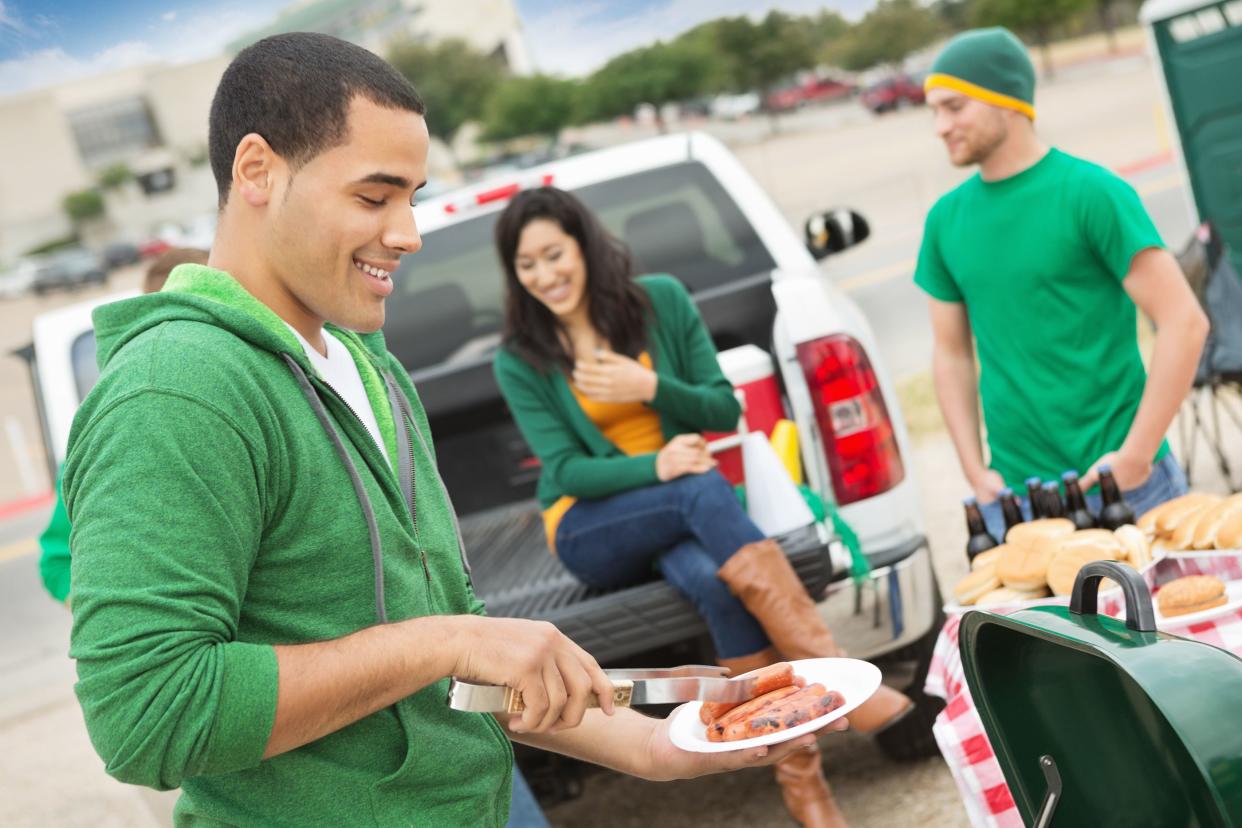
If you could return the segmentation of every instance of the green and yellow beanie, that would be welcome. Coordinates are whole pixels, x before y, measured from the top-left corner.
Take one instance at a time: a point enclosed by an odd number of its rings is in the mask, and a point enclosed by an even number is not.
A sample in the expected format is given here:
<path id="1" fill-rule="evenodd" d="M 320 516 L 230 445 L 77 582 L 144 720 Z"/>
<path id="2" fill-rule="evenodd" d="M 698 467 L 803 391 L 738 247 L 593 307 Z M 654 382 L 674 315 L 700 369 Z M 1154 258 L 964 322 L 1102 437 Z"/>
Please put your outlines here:
<path id="1" fill-rule="evenodd" d="M 1025 46 L 1009 31 L 1001 26 L 967 31 L 955 36 L 937 57 L 924 84 L 925 92 L 934 88 L 946 88 L 993 105 L 1021 112 L 1031 119 L 1035 119 L 1034 102 L 1035 72 Z"/>

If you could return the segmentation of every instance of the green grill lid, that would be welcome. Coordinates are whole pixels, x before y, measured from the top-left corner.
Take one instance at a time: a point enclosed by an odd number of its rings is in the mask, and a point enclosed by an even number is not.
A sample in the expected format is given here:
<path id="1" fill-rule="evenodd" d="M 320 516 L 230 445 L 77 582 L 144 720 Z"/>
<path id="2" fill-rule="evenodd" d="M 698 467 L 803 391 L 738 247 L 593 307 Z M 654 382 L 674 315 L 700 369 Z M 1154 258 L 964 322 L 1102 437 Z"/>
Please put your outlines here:
<path id="1" fill-rule="evenodd" d="M 1041 606 L 1004 616 L 975 610 L 963 616 L 958 637 L 966 681 L 1015 801 L 1028 826 L 1242 826 L 1242 660 L 1222 649 L 1157 631 L 1147 586 L 1134 570 L 1113 562 L 1092 562 L 1079 573 L 1069 606 Z M 1122 584 L 1128 619 L 1124 622 L 1096 613 L 1098 587 L 1104 577 Z"/>

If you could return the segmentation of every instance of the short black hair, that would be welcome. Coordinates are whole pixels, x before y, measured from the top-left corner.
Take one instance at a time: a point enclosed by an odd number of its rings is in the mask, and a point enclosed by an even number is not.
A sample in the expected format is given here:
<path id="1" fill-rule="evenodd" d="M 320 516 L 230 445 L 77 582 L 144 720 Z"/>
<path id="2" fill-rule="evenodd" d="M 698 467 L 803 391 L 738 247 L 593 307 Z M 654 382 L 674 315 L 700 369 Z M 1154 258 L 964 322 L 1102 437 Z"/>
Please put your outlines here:
<path id="1" fill-rule="evenodd" d="M 297 32 L 266 37 L 241 51 L 225 70 L 213 98 L 209 119 L 209 155 L 218 190 L 219 207 L 225 206 L 232 179 L 232 168 L 237 146 L 245 135 L 255 132 L 296 169 L 324 151 L 347 141 L 347 113 L 353 97 L 360 96 L 380 106 L 425 114 L 425 105 L 412 85 L 386 61 L 362 47 L 324 34 Z"/>

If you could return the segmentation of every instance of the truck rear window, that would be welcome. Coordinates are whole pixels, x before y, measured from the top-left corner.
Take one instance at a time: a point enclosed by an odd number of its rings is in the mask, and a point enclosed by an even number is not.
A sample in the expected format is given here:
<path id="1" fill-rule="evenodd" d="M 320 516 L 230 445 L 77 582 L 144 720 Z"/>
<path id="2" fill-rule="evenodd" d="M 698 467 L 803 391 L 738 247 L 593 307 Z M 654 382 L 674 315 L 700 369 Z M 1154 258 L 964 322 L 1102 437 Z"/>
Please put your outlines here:
<path id="1" fill-rule="evenodd" d="M 710 172 L 698 162 L 686 162 L 580 188 L 574 192 L 598 214 L 608 228 L 631 247 L 640 272 L 667 272 L 679 277 L 692 293 L 772 270 L 775 264 L 745 217 Z M 394 277 L 395 291 L 388 299 L 385 332 L 388 347 L 409 370 L 426 369 L 440 364 L 466 362 L 488 356 L 500 341 L 504 276 L 494 251 L 493 228 L 498 213 L 491 213 L 425 234 L 423 251 L 408 258 Z"/>

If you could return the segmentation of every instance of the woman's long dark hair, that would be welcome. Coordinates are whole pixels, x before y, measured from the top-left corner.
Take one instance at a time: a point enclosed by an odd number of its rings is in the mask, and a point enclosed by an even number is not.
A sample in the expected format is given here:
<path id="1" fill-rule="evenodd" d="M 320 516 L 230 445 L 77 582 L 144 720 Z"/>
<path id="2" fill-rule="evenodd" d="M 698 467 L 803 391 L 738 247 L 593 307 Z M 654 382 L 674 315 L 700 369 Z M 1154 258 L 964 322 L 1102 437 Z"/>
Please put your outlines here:
<path id="1" fill-rule="evenodd" d="M 572 371 L 573 357 L 561 338 L 565 328 L 557 316 L 526 290 L 516 274 L 515 256 L 522 232 L 530 222 L 541 219 L 553 221 L 580 246 L 586 273 L 585 291 L 591 324 L 615 352 L 635 358 L 645 349 L 647 341 L 646 314 L 649 304 L 646 294 L 633 280 L 633 258 L 624 243 L 609 233 L 595 215 L 576 196 L 551 186 L 518 192 L 500 215 L 495 226 L 495 243 L 506 278 L 504 337 L 506 346 L 541 371 L 554 367 Z"/>

